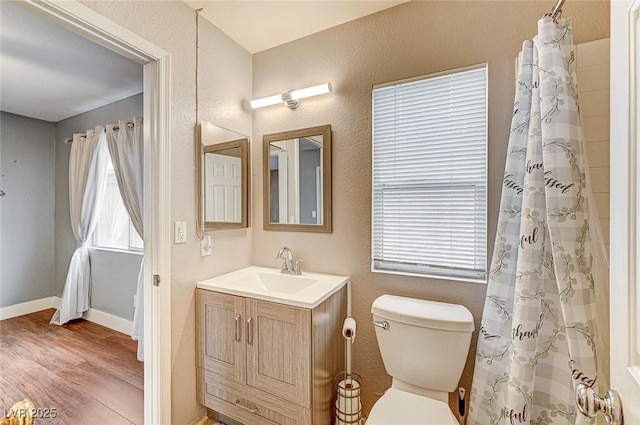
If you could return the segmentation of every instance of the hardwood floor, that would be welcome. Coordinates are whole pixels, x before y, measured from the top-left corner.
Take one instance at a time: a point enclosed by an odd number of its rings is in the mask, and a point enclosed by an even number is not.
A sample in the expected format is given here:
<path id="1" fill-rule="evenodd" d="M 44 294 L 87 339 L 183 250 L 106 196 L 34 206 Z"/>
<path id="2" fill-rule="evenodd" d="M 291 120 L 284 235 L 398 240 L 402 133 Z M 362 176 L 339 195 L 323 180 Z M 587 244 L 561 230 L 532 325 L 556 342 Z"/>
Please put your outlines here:
<path id="1" fill-rule="evenodd" d="M 42 416 L 55 411 L 55 417 L 37 417 L 35 425 L 118 425 L 143 424 L 143 363 L 136 360 L 137 342 L 126 335 L 84 320 L 75 321 L 62 326 L 48 325 L 55 310 L 50 309 L 27 315 L 0 321 L 0 418 L 16 402 L 25 398 L 31 399 Z"/>

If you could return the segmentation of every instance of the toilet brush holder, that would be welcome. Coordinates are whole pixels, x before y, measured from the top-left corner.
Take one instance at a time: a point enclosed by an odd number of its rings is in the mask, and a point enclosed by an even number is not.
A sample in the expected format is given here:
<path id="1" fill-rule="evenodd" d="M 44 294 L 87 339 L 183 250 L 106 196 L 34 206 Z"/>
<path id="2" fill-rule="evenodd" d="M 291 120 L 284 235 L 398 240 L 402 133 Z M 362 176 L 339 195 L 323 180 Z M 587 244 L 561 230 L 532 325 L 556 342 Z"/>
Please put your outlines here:
<path id="1" fill-rule="evenodd" d="M 360 397 L 362 379 L 359 374 L 353 373 L 348 374 L 345 372 L 341 372 L 336 377 L 336 389 L 337 397 L 335 403 L 335 410 L 336 418 L 335 425 L 344 425 L 359 424 L 362 417 L 362 407 Z"/>

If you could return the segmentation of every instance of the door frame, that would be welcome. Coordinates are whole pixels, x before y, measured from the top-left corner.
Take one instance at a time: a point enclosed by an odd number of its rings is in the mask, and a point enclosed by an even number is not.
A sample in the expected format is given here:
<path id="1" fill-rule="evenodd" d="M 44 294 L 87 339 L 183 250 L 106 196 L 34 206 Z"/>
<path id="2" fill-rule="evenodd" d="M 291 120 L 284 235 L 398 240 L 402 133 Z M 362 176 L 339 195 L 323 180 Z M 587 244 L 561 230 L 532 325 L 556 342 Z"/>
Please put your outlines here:
<path id="1" fill-rule="evenodd" d="M 170 284 L 171 280 L 170 181 L 170 125 L 171 121 L 170 100 L 170 56 L 167 52 L 89 8 L 75 1 L 45 0 L 22 0 L 15 3 L 143 66 L 144 90 L 144 180 L 144 268 L 143 272 L 144 280 L 144 413 L 145 423 L 160 424 L 171 424 L 171 309 Z M 155 275 L 159 276 L 159 286 L 153 284 Z"/>
<path id="2" fill-rule="evenodd" d="M 640 12 L 640 0 L 620 0 L 611 2 L 611 69 L 610 82 L 611 92 L 610 121 L 611 160 L 610 237 L 611 249 L 610 283 L 611 387 L 620 391 L 625 409 L 625 417 L 630 423 L 640 418 L 640 392 L 640 326 L 638 322 L 640 311 L 640 237 L 639 178 L 640 150 L 637 146 L 638 134 L 640 74 L 639 59 L 636 54 L 640 32 L 637 19 Z"/>

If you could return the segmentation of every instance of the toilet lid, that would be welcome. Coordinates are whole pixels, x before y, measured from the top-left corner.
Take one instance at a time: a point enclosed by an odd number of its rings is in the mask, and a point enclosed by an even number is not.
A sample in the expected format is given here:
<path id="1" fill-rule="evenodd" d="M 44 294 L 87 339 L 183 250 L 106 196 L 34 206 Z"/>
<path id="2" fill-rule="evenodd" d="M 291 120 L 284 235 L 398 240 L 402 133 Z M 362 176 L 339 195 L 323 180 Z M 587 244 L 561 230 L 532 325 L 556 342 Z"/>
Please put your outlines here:
<path id="1" fill-rule="evenodd" d="M 454 417 L 448 405 L 444 402 L 409 393 L 391 388 L 376 402 L 371 411 L 365 425 L 459 425 L 458 421 Z"/>

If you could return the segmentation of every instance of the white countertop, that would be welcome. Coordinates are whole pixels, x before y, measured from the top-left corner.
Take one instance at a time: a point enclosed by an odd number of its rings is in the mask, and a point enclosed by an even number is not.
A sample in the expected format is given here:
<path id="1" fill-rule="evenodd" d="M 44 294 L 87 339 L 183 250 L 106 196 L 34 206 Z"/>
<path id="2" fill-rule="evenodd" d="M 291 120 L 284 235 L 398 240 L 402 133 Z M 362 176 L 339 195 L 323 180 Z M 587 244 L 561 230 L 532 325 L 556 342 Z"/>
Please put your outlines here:
<path id="1" fill-rule="evenodd" d="M 251 266 L 236 271 L 198 282 L 197 288 L 268 301 L 306 308 L 314 308 L 340 289 L 349 281 L 349 277 L 315 273 L 309 273 L 303 272 L 300 276 L 295 275 L 281 274 L 279 269 Z"/>

